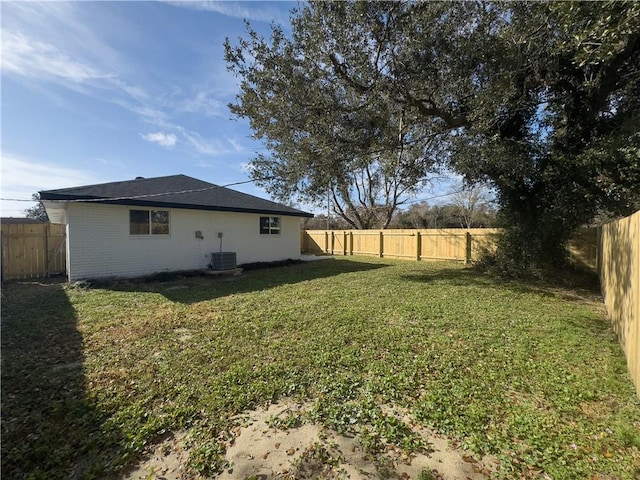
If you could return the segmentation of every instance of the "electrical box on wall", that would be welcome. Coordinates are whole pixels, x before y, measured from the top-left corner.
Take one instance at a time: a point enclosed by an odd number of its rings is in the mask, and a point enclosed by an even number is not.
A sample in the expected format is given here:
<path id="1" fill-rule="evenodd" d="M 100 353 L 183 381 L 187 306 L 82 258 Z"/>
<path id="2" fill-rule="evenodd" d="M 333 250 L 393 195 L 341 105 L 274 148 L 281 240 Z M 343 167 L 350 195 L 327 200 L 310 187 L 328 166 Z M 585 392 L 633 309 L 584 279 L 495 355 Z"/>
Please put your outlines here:
<path id="1" fill-rule="evenodd" d="M 203 231 L 196 231 L 195 234 L 196 239 L 202 239 L 204 238 L 202 232 Z"/>

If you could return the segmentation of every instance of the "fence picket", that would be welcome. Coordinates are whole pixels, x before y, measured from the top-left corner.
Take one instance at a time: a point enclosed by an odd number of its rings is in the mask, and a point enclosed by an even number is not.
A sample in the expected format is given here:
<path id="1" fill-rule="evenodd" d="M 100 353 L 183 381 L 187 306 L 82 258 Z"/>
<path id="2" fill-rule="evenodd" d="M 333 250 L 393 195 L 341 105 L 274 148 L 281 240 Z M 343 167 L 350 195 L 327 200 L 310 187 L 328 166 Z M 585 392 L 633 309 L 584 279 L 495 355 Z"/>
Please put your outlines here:
<path id="1" fill-rule="evenodd" d="M 1 224 L 2 238 L 2 280 L 42 278 L 55 274 L 66 274 L 66 251 L 64 247 L 66 238 L 66 225 L 52 224 L 19 224 L 5 223 Z"/>

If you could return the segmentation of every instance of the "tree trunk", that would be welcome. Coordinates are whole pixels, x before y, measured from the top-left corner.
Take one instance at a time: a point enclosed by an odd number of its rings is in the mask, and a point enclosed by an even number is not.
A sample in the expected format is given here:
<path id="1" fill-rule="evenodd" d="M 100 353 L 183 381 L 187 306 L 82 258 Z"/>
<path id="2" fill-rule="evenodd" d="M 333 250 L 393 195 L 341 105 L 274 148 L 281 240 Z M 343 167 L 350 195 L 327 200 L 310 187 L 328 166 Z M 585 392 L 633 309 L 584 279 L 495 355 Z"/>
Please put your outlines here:
<path id="1" fill-rule="evenodd" d="M 575 229 L 580 225 L 576 223 L 557 220 L 563 217 L 561 213 L 555 211 L 558 207 L 546 207 L 540 204 L 535 194 L 529 192 L 520 191 L 511 193 L 509 200 L 503 203 L 503 211 L 506 225 L 504 234 L 498 244 L 498 249 L 495 257 L 498 263 L 502 262 L 505 272 L 516 277 L 536 269 L 556 269 L 566 266 L 568 258 L 566 243 Z"/>

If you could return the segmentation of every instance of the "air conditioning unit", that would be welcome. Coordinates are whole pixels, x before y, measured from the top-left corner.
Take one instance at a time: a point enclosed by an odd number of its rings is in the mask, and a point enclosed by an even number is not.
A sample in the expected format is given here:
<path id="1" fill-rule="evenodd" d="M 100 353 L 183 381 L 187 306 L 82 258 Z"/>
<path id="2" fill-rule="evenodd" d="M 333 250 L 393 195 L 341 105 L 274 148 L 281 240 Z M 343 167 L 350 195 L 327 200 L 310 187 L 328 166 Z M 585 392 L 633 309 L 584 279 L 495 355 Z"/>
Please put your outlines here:
<path id="1" fill-rule="evenodd" d="M 236 268 L 236 252 L 212 252 L 211 255 L 211 262 L 210 267 L 214 270 L 227 270 Z"/>

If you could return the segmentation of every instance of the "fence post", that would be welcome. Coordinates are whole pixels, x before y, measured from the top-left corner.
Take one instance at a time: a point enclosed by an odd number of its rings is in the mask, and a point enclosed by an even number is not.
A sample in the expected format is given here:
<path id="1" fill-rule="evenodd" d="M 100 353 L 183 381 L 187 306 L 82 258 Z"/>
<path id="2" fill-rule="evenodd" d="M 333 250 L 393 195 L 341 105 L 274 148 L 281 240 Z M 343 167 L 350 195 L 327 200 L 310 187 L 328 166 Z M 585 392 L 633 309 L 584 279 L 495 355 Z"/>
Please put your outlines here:
<path id="1" fill-rule="evenodd" d="M 603 260 L 602 253 L 603 248 L 602 241 L 602 225 L 597 227 L 596 234 L 596 271 L 601 282 L 601 278 L 602 270 L 601 271 L 602 264 L 602 258 Z"/>
<path id="2" fill-rule="evenodd" d="M 331 252 L 330 252 L 332 256 L 334 254 L 335 240 L 335 235 L 333 231 L 331 231 Z"/>
<path id="3" fill-rule="evenodd" d="M 421 236 L 420 231 L 416 231 L 416 261 L 420 261 L 421 257 Z"/>
<path id="4" fill-rule="evenodd" d="M 46 278 L 50 278 L 50 269 L 49 246 L 49 241 L 51 233 L 51 229 L 50 224 L 47 224 L 45 230 L 44 253 L 44 260 L 46 267 L 45 272 Z"/>
<path id="5" fill-rule="evenodd" d="M 328 231 L 325 231 L 324 234 L 325 240 L 324 244 L 325 243 L 324 249 L 325 253 L 329 253 L 328 244 Z"/>
<path id="6" fill-rule="evenodd" d="M 466 265 L 470 263 L 471 261 L 471 250 L 472 246 L 471 239 L 471 234 L 467 231 L 465 235 L 465 257 L 464 264 Z"/>
<path id="7" fill-rule="evenodd" d="M 349 255 L 352 256 L 353 256 L 353 233 L 351 230 L 349 233 Z"/>
<path id="8" fill-rule="evenodd" d="M 384 236 L 382 229 L 379 233 L 379 257 L 381 258 L 383 257 L 384 249 L 383 244 L 384 244 L 383 240 Z"/>

